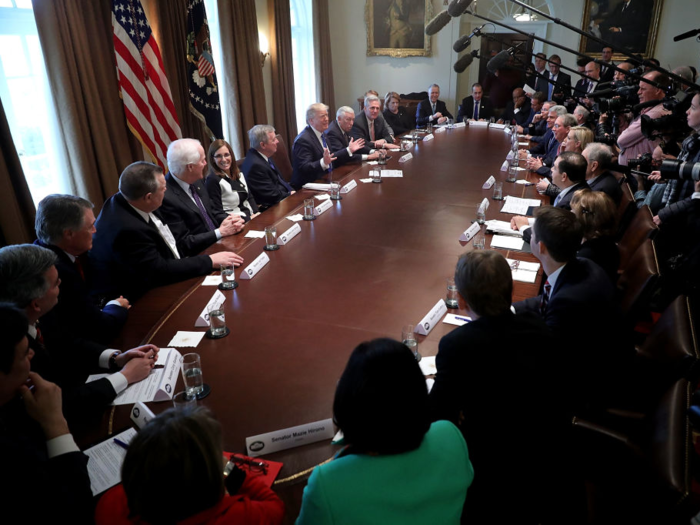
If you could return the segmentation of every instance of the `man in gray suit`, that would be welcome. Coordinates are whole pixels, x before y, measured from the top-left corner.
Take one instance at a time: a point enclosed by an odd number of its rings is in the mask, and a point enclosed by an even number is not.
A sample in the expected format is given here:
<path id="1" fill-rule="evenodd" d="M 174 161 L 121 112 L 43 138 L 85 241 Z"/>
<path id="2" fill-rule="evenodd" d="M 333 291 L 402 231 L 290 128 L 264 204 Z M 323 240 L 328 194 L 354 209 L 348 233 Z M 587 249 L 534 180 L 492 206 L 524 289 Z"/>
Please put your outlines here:
<path id="1" fill-rule="evenodd" d="M 399 147 L 393 143 L 394 138 L 389 127 L 383 118 L 378 118 L 381 114 L 379 98 L 375 95 L 366 95 L 364 101 L 364 110 L 356 117 L 351 131 L 351 135 L 355 140 L 362 139 L 365 141 L 365 145 L 371 149 L 396 149 Z"/>

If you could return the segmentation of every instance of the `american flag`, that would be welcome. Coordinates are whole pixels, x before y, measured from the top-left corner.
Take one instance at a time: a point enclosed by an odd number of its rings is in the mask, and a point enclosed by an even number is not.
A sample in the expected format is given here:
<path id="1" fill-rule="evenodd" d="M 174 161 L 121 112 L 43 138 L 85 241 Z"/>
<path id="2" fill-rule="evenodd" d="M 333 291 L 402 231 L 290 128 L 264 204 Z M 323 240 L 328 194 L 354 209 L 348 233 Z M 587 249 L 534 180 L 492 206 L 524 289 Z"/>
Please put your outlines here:
<path id="1" fill-rule="evenodd" d="M 168 145 L 173 141 L 182 137 L 158 45 L 154 38 L 140 0 L 112 0 L 112 21 L 116 63 L 121 96 L 124 105 L 128 126 L 157 164 L 167 169 L 166 154 Z"/>

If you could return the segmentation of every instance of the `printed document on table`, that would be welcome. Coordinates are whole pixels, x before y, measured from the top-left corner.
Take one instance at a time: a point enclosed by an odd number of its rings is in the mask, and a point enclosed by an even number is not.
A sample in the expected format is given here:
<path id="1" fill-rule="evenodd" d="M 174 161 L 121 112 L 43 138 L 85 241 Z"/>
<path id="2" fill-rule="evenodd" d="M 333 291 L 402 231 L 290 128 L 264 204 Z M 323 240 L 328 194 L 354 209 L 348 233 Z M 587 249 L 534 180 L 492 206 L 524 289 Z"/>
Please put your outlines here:
<path id="1" fill-rule="evenodd" d="M 399 178 L 403 177 L 403 173 L 402 170 L 382 170 L 381 174 L 382 178 Z"/>
<path id="2" fill-rule="evenodd" d="M 493 248 L 498 248 L 519 250 L 523 250 L 524 241 L 520 238 L 509 236 L 498 235 L 494 235 L 491 240 L 490 247 Z"/>
<path id="3" fill-rule="evenodd" d="M 510 222 L 504 221 L 494 220 L 490 220 L 485 222 L 488 231 L 492 231 L 492 232 L 505 235 L 509 235 L 518 237 L 522 237 L 522 233 L 520 231 L 512 229 Z"/>
<path id="4" fill-rule="evenodd" d="M 539 263 L 521 261 L 510 259 L 506 259 L 512 271 L 512 278 L 517 281 L 529 283 L 535 283 L 538 271 L 540 267 Z"/>
<path id="5" fill-rule="evenodd" d="M 538 199 L 527 199 L 510 196 L 506 196 L 504 200 L 504 204 L 501 210 L 502 213 L 507 213 L 521 215 L 527 215 L 528 208 L 540 206 L 542 202 Z"/>
<path id="6" fill-rule="evenodd" d="M 121 469 L 127 450 L 113 441 L 116 439 L 128 445 L 137 432 L 133 427 L 115 436 L 111 437 L 107 440 L 99 444 L 84 451 L 84 452 L 90 459 L 87 466 L 93 496 L 99 494 L 121 482 Z"/>

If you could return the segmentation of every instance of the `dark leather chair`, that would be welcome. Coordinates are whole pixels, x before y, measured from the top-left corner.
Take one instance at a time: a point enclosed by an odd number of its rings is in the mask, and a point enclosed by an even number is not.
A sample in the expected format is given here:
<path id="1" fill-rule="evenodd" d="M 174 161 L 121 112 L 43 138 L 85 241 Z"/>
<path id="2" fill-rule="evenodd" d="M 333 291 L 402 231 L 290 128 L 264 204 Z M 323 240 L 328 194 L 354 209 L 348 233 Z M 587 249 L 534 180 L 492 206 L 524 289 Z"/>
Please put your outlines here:
<path id="1" fill-rule="evenodd" d="M 649 206 L 645 206 L 637 210 L 618 243 L 618 247 L 620 252 L 620 271 L 624 270 L 627 266 L 632 256 L 646 239 L 653 239 L 658 232 L 658 227 L 653 220 L 653 215 Z"/>
<path id="2" fill-rule="evenodd" d="M 648 306 L 651 295 L 660 276 L 660 271 L 653 240 L 647 238 L 630 259 L 629 263 L 620 275 L 617 285 L 618 289 L 621 309 L 626 322 L 631 326 L 635 323 L 640 313 Z"/>
<path id="3" fill-rule="evenodd" d="M 622 193 L 622 197 L 617 210 L 617 214 L 618 230 L 617 239 L 620 239 L 624 231 L 626 230 L 637 210 L 637 209 L 633 194 L 628 184 L 625 182 L 621 184 Z"/>
<path id="4" fill-rule="evenodd" d="M 290 154 L 288 149 L 281 135 L 277 134 L 278 143 L 277 150 L 272 157 L 272 159 L 281 175 L 286 182 L 290 182 L 292 177 L 293 171 Z"/>

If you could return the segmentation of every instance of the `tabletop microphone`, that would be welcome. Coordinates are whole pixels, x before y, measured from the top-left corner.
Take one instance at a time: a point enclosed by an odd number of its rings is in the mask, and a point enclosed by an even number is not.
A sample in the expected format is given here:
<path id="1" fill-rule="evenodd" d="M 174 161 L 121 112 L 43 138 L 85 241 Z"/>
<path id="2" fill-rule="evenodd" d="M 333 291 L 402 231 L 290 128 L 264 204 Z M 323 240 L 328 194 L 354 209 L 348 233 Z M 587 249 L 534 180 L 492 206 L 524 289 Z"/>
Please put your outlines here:
<path id="1" fill-rule="evenodd" d="M 458 53 L 469 47 L 472 38 L 480 33 L 480 31 L 484 28 L 486 24 L 484 24 L 479 27 L 475 29 L 471 34 L 461 37 L 455 42 L 453 46 L 453 50 Z"/>
<path id="2" fill-rule="evenodd" d="M 455 72 L 460 73 L 464 72 L 478 55 L 479 50 L 474 50 L 468 54 L 463 56 L 455 63 L 453 67 Z"/>
<path id="3" fill-rule="evenodd" d="M 444 10 L 441 12 L 432 19 L 428 23 L 425 28 L 425 34 L 429 36 L 434 35 L 441 30 L 450 22 L 451 18 L 447 10 Z"/>
<path id="4" fill-rule="evenodd" d="M 466 10 L 472 2 L 474 0 L 453 0 L 450 4 L 447 9 L 451 17 L 460 17 Z"/>

